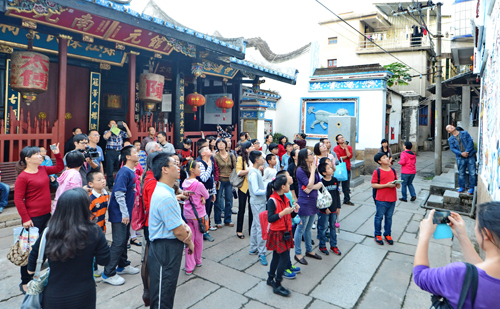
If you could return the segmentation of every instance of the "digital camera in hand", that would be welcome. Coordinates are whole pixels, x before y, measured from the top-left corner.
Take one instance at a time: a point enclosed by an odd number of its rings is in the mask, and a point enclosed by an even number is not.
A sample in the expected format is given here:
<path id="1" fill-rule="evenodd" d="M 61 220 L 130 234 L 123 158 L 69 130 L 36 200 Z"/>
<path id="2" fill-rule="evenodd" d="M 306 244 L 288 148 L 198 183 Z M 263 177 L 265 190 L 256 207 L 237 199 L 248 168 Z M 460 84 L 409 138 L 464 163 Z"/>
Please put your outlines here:
<path id="1" fill-rule="evenodd" d="M 450 223 L 450 221 L 448 217 L 451 215 L 450 211 L 435 211 L 433 219 L 433 224 L 445 224 Z"/>
<path id="2" fill-rule="evenodd" d="M 100 155 L 96 148 L 94 148 L 88 147 L 83 150 L 81 149 L 78 150 L 83 153 L 85 159 L 88 158 L 92 159 L 96 159 L 99 158 Z"/>

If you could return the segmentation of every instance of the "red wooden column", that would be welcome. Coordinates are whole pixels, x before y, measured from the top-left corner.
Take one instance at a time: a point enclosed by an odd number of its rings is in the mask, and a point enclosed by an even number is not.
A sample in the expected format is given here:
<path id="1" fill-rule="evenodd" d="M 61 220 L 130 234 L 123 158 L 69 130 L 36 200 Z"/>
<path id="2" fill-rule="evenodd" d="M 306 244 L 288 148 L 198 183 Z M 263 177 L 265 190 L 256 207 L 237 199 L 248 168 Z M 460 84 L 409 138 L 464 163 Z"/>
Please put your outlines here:
<path id="1" fill-rule="evenodd" d="M 137 125 L 135 121 L 135 107 L 136 85 L 136 55 L 132 53 L 128 54 L 129 60 L 129 69 L 128 102 L 128 113 L 126 122 L 132 134 L 131 140 L 135 140 L 138 139 L 138 129 Z"/>
<path id="2" fill-rule="evenodd" d="M 65 135 L 65 125 L 66 121 L 65 117 L 66 111 L 66 101 L 67 79 L 67 38 L 60 35 L 59 40 L 58 67 L 58 110 L 57 114 L 58 124 L 58 132 L 57 141 L 52 141 L 60 144 L 61 153 L 65 152 L 64 151 Z"/>

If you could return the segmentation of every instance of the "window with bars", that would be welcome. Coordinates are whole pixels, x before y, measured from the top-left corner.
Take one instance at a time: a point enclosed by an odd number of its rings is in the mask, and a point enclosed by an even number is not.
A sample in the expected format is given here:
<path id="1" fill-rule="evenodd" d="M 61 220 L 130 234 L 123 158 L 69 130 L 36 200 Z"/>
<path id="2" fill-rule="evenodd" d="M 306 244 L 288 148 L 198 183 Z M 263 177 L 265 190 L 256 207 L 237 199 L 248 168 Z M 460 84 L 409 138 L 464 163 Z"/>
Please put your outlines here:
<path id="1" fill-rule="evenodd" d="M 424 106 L 419 109 L 419 125 L 426 126 L 428 125 L 428 106 Z"/>
<path id="2" fill-rule="evenodd" d="M 328 62 L 328 67 L 337 67 L 337 59 L 329 59 Z"/>
<path id="3" fill-rule="evenodd" d="M 333 44 L 337 44 L 338 39 L 336 38 L 338 37 L 331 37 L 328 39 L 328 43 L 329 45 Z"/>

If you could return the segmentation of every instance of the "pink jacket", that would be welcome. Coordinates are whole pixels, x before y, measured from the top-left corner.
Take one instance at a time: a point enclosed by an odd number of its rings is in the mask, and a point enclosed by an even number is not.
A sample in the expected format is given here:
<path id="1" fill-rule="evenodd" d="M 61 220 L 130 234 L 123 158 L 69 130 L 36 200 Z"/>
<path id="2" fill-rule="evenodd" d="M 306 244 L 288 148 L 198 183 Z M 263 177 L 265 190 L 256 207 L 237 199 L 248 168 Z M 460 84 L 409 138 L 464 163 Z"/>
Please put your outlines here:
<path id="1" fill-rule="evenodd" d="M 416 161 L 416 154 L 409 150 L 405 150 L 407 151 L 402 152 L 400 158 L 399 164 L 402 166 L 401 171 L 402 174 L 416 174 L 416 165 L 415 167 Z"/>
<path id="2" fill-rule="evenodd" d="M 56 192 L 53 204 L 52 205 L 52 209 L 51 213 L 53 214 L 56 208 L 57 201 L 61 194 L 68 190 L 75 188 L 82 187 L 82 178 L 79 171 L 75 169 L 66 169 L 57 179 L 59 186 Z"/>
<path id="3" fill-rule="evenodd" d="M 193 211 L 191 201 L 195 204 L 196 209 L 198 213 L 199 218 L 203 218 L 206 214 L 205 205 L 201 203 L 201 197 L 204 197 L 206 201 L 210 197 L 208 191 L 202 183 L 196 179 L 187 179 L 183 182 L 182 187 L 187 191 L 191 191 L 196 194 L 190 196 L 190 198 L 185 200 L 184 209 L 184 215 L 186 219 L 197 219 Z"/>

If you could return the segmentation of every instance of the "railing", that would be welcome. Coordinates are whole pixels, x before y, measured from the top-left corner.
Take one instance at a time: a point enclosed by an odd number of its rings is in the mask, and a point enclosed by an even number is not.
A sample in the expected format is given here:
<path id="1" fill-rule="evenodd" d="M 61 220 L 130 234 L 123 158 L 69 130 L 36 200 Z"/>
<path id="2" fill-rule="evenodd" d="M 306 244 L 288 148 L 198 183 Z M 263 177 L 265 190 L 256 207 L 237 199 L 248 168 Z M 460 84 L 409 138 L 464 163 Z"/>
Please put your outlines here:
<path id="1" fill-rule="evenodd" d="M 59 142 L 62 149 L 64 146 L 64 141 L 57 141 L 57 120 L 51 126 L 48 120 L 40 120 L 35 117 L 32 120 L 30 111 L 28 111 L 25 119 L 23 107 L 19 109 L 19 121 L 16 117 L 12 107 L 10 107 L 9 128 L 9 133 L 6 132 L 4 119 L 0 120 L 0 162 L 11 162 L 18 161 L 20 152 L 24 146 L 37 146 L 47 148 L 47 154 L 50 155 L 50 144 Z"/>
<path id="2" fill-rule="evenodd" d="M 385 49 L 419 48 L 426 47 L 430 47 L 430 42 L 428 36 L 418 37 L 414 37 L 398 39 L 385 39 L 384 33 L 369 33 L 365 35 L 373 41 L 368 40 L 364 39 L 358 43 L 357 51 L 375 51 L 380 49 L 377 45 Z"/>

